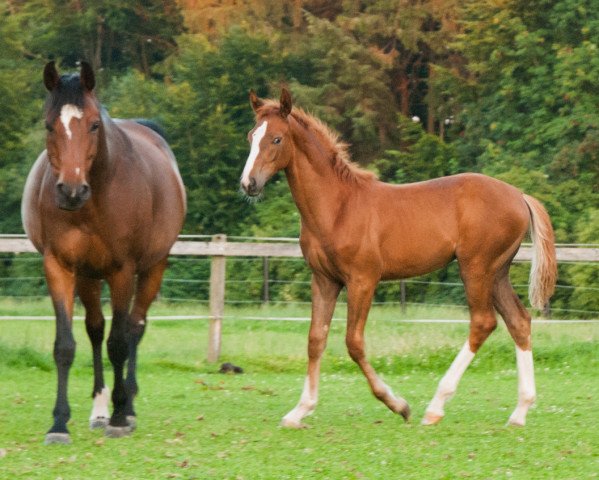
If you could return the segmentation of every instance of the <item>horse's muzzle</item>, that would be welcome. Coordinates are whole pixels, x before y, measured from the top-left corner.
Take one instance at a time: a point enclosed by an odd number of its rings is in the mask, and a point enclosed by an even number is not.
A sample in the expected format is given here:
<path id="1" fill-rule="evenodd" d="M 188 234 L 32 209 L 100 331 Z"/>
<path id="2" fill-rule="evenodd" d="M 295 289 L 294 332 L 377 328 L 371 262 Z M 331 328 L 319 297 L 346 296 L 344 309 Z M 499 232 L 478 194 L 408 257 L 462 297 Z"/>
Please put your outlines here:
<path id="1" fill-rule="evenodd" d="M 256 180 L 254 177 L 250 177 L 249 181 L 246 185 L 242 182 L 241 181 L 241 186 L 244 192 L 249 196 L 253 197 L 257 196 L 261 193 L 263 186 L 264 185 L 258 185 Z"/>
<path id="2" fill-rule="evenodd" d="M 72 211 L 80 209 L 91 196 L 91 189 L 87 183 L 83 183 L 74 185 L 60 182 L 56 184 L 56 197 L 57 205 L 60 209 Z"/>

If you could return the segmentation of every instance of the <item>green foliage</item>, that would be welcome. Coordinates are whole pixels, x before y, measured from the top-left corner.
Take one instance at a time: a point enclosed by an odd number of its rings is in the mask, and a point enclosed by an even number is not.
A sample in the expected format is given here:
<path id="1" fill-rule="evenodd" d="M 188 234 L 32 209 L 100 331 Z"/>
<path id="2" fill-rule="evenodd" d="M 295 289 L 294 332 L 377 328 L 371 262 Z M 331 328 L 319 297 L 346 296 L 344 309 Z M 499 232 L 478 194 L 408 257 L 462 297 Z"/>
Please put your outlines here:
<path id="1" fill-rule="evenodd" d="M 451 174 L 457 172 L 455 166 L 455 152 L 452 145 L 446 143 L 438 137 L 424 132 L 419 123 L 413 121 L 399 114 L 398 130 L 401 140 L 401 150 L 386 150 L 382 159 L 375 161 L 374 166 L 378 170 L 381 180 L 400 183 L 416 182 Z"/>

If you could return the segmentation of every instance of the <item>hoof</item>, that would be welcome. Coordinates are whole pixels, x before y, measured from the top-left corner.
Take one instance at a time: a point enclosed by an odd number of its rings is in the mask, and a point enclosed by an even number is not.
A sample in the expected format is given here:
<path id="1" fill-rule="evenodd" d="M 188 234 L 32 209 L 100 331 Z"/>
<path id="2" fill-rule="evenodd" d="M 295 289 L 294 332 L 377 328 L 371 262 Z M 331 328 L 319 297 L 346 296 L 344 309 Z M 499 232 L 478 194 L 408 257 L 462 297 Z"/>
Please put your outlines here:
<path id="1" fill-rule="evenodd" d="M 299 421 L 290 420 L 290 419 L 283 418 L 280 424 L 281 427 L 292 429 L 303 429 L 307 428 L 307 426 Z"/>
<path id="2" fill-rule="evenodd" d="M 404 402 L 403 406 L 395 413 L 399 413 L 403 418 L 406 423 L 410 421 L 411 414 L 411 410 L 408 403 Z"/>
<path id="3" fill-rule="evenodd" d="M 131 435 L 132 429 L 130 426 L 117 426 L 107 425 L 105 429 L 105 436 L 109 438 L 120 438 Z"/>
<path id="4" fill-rule="evenodd" d="M 431 412 L 426 412 L 421 424 L 425 426 L 435 425 L 439 423 L 443 418 L 443 415 L 436 414 Z"/>
<path id="5" fill-rule="evenodd" d="M 524 427 L 525 425 L 525 421 L 517 420 L 519 419 L 514 419 L 510 418 L 507 423 L 507 426 L 510 427 Z"/>
<path id="6" fill-rule="evenodd" d="M 71 441 L 69 433 L 50 432 L 46 434 L 44 443 L 45 445 L 58 444 L 71 444 Z"/>
<path id="7" fill-rule="evenodd" d="M 133 431 L 136 429 L 137 425 L 137 423 L 136 416 L 132 415 L 127 415 L 126 418 L 127 423 L 129 428 Z"/>
<path id="8" fill-rule="evenodd" d="M 90 430 L 105 429 L 109 423 L 109 419 L 105 417 L 98 417 L 96 418 L 90 419 L 90 423 L 89 424 Z"/>

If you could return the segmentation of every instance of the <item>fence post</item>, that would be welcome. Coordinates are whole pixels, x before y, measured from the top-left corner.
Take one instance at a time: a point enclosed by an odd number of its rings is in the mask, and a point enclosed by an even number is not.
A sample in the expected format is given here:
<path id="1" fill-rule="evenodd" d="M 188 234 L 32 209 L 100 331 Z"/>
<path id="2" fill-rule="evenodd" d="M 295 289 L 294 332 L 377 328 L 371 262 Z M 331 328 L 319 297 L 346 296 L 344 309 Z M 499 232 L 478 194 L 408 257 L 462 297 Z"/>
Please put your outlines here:
<path id="1" fill-rule="evenodd" d="M 406 312 L 406 289 L 405 282 L 404 280 L 400 280 L 400 303 L 402 315 Z"/>
<path id="2" fill-rule="evenodd" d="M 269 257 L 264 256 L 263 259 L 263 299 L 262 299 L 265 304 L 269 303 L 270 298 L 269 291 Z"/>
<path id="3" fill-rule="evenodd" d="M 224 312 L 226 261 L 223 248 L 223 255 L 216 255 L 211 258 L 210 287 L 209 306 L 210 304 L 210 320 L 207 358 L 208 362 L 216 362 L 219 358 L 221 346 L 221 336 L 222 320 Z M 226 235 L 222 234 L 212 236 L 212 242 L 221 243 L 226 243 Z"/>

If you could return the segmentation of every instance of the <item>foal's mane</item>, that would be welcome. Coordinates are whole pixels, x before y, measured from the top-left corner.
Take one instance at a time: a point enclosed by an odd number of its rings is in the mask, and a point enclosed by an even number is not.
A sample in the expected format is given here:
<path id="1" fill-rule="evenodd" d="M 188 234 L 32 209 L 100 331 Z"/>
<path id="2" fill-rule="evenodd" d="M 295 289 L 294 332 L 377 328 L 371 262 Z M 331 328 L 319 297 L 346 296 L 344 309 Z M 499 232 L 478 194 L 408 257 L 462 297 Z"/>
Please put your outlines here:
<path id="1" fill-rule="evenodd" d="M 355 163 L 351 161 L 348 150 L 349 144 L 339 140 L 339 135 L 335 132 L 319 119 L 309 114 L 302 109 L 294 106 L 290 115 L 299 125 L 313 133 L 329 148 L 330 154 L 329 158 L 332 168 L 341 180 L 348 183 L 360 183 L 370 181 L 376 178 L 375 174 L 362 168 Z M 266 115 L 274 113 L 278 114 L 280 106 L 279 102 L 274 100 L 264 100 L 264 104 L 260 109 L 260 115 Z"/>

